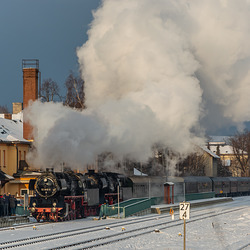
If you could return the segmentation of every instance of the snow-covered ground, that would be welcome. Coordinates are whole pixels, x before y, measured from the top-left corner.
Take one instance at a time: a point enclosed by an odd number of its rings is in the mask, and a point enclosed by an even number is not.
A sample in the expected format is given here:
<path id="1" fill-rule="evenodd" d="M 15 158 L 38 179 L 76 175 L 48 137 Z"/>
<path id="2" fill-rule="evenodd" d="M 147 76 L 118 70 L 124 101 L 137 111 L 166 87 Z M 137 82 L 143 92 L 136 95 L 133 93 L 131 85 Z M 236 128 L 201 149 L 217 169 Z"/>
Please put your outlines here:
<path id="1" fill-rule="evenodd" d="M 236 197 L 233 201 L 214 205 L 207 207 L 191 208 L 190 218 L 186 224 L 186 249 L 214 249 L 218 250 L 231 249 L 240 249 L 244 246 L 250 243 L 250 197 Z M 119 219 L 93 220 L 93 218 L 87 218 L 81 220 L 37 226 L 34 231 L 33 225 L 24 229 L 19 229 L 0 232 L 0 243 L 16 239 L 31 237 L 37 235 L 43 235 L 68 230 L 80 228 L 85 228 L 91 226 L 101 226 L 101 230 L 91 234 L 86 234 L 82 235 L 77 238 L 71 237 L 59 239 L 60 245 L 67 244 L 71 242 L 76 242 L 80 240 L 86 240 L 98 237 L 101 235 L 107 235 L 121 232 L 124 223 L 126 232 L 140 227 L 146 223 L 140 222 L 133 224 L 125 224 L 133 218 L 123 219 Z M 107 245 L 93 248 L 96 249 L 183 249 L 183 224 L 176 213 L 175 217 L 175 221 L 181 224 L 161 230 L 157 233 L 153 228 L 149 234 L 131 238 Z M 19 249 L 47 249 L 57 246 L 52 242 L 48 241 L 39 245 L 30 245 L 24 246 Z M 164 220 L 168 223 L 172 220 L 169 214 Z M 201 215 L 201 219 L 192 221 L 197 215 Z M 80 249 L 80 246 L 77 246 L 69 249 Z M 117 226 L 113 222 L 123 222 Z M 150 221 L 146 225 L 150 226 L 154 222 Z M 227 210 L 232 210 L 234 212 L 226 213 Z M 106 226 L 110 227 L 110 231 L 105 229 Z M 150 216 L 143 216 L 139 218 L 146 218 Z M 249 245 L 243 249 L 250 249 Z M 4 245 L 0 245 L 1 250 Z M 208 218 L 209 212 L 211 216 Z M 160 215 L 158 215 L 160 220 Z"/>
<path id="2" fill-rule="evenodd" d="M 250 197 L 235 198 L 235 200 L 241 199 L 244 203 L 245 209 L 231 213 L 205 219 L 190 223 L 187 220 L 186 229 L 186 249 L 217 249 L 215 250 L 224 249 L 239 249 L 243 246 L 250 243 Z M 112 246 L 113 249 L 183 249 L 183 230 L 184 226 L 183 226 L 168 228 L 170 229 L 163 230 L 158 233 L 153 232 L 149 235 L 125 241 Z M 229 208 L 237 208 L 241 206 L 239 204 L 235 206 L 233 201 L 232 203 L 221 204 L 215 206 L 211 206 L 204 211 L 204 217 L 206 212 L 209 212 L 213 210 L 220 212 L 222 208 L 225 209 L 225 205 Z M 101 247 L 97 249 L 109 249 L 106 247 Z M 243 249 L 250 249 L 250 245 L 249 246 Z M 191 212 L 190 219 L 192 218 L 192 210 Z"/>

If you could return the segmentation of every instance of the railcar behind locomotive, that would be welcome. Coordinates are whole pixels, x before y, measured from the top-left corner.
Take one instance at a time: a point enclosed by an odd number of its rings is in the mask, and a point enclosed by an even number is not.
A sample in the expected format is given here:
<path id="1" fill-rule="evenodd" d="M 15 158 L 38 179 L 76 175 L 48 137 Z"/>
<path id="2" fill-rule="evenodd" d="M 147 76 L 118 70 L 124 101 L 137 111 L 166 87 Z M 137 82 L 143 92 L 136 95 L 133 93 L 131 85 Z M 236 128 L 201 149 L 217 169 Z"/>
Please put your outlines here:
<path id="1" fill-rule="evenodd" d="M 142 176 L 138 175 L 140 176 L 130 176 L 131 181 L 132 179 L 133 185 L 133 198 L 150 197 L 163 197 L 164 193 L 164 183 L 166 180 L 166 178 L 165 177 L 155 176 Z"/>
<path id="2" fill-rule="evenodd" d="M 213 191 L 215 192 L 215 196 L 233 196 L 246 195 L 250 195 L 250 177 L 211 177 L 211 179 L 213 183 Z"/>
<path id="3" fill-rule="evenodd" d="M 205 194 L 203 195 L 210 193 L 214 193 L 215 198 L 216 197 L 229 196 L 250 195 L 250 177 L 217 177 L 195 176 L 189 176 L 185 177 L 168 177 L 167 180 L 173 182 L 175 185 L 175 196 L 184 199 L 183 195 L 184 193 L 184 187 L 185 189 L 185 195 L 198 194 Z"/>
<path id="4" fill-rule="evenodd" d="M 37 178 L 30 181 L 29 189 L 34 191 L 34 195 L 30 200 L 30 211 L 33 217 L 38 221 L 42 220 L 47 221 L 70 220 L 98 214 L 100 204 L 107 202 L 111 204 L 117 201 L 117 187 L 119 184 L 120 190 L 120 199 L 127 198 L 131 198 L 132 192 L 132 183 L 130 179 L 120 174 L 110 173 L 96 173 L 92 170 L 85 174 L 75 173 L 71 171 L 58 172 L 54 172 L 53 169 L 47 169 L 46 172 Z"/>

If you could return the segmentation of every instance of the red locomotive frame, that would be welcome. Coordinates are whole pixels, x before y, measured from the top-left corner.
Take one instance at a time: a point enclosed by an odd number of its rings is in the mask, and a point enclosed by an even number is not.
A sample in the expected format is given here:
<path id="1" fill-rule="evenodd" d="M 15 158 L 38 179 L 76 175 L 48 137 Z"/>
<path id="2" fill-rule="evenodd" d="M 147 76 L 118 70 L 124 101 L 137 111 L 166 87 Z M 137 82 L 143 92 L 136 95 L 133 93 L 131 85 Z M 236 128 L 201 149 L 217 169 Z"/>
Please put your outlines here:
<path id="1" fill-rule="evenodd" d="M 90 216 L 94 216 L 98 215 L 99 209 L 101 205 L 92 206 L 88 206 L 88 202 L 84 200 L 84 196 L 82 195 L 80 196 L 66 196 L 64 197 L 64 201 L 66 205 L 66 209 L 65 213 L 62 214 L 64 208 L 62 207 L 35 207 L 29 208 L 32 215 L 38 222 L 42 220 L 45 221 L 52 221 L 56 222 L 58 221 L 73 220 L 82 218 Z M 113 204 L 113 200 L 115 196 L 117 196 L 118 195 L 113 193 L 111 194 L 105 194 L 105 198 L 108 204 L 111 205 Z M 34 210 L 35 208 L 35 211 L 31 211 Z"/>

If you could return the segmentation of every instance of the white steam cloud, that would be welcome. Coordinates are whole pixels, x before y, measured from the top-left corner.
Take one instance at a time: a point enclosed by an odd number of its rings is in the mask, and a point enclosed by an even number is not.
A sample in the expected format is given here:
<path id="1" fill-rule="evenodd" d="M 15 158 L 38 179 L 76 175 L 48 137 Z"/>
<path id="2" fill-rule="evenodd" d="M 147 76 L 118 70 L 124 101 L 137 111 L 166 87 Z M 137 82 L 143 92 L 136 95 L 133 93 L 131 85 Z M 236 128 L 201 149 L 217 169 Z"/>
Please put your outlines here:
<path id="1" fill-rule="evenodd" d="M 35 160 L 38 165 L 52 165 L 64 162 L 77 166 L 94 162 L 96 155 L 105 152 L 112 152 L 120 160 L 124 155 L 145 162 L 152 153 L 151 148 L 154 143 L 160 143 L 174 151 L 184 154 L 192 151 L 192 145 L 203 143 L 201 131 L 224 126 L 225 122 L 232 125 L 241 125 L 250 119 L 250 70 L 250 29 L 250 1 L 204 0 L 156 0 L 104 0 L 99 8 L 93 13 L 94 17 L 88 32 L 88 40 L 77 52 L 81 71 L 85 81 L 86 109 L 82 112 L 73 111 L 58 104 L 34 102 L 27 113 L 32 124 L 38 132 L 34 142 L 39 153 Z"/>

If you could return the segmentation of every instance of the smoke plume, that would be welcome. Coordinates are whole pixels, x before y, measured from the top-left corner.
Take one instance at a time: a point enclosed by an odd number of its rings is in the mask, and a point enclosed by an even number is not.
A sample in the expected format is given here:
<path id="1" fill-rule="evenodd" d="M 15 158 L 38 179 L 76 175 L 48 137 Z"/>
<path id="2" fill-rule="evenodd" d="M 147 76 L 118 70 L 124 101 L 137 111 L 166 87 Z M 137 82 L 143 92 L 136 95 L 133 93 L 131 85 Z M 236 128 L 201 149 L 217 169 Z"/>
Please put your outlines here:
<path id="1" fill-rule="evenodd" d="M 29 109 L 27 113 L 32 124 L 38 131 L 35 142 L 39 154 L 36 158 L 36 164 L 52 165 L 61 162 L 67 162 L 77 166 L 94 162 L 96 155 L 105 152 L 112 152 L 119 159 L 125 156 L 145 162 L 152 153 L 151 147 L 156 142 L 182 155 L 191 152 L 194 144 L 203 144 L 204 131 L 210 132 L 225 126 L 235 125 L 242 127 L 250 118 L 249 104 L 250 80 L 249 64 L 250 60 L 249 30 L 250 26 L 250 1 L 204 0 L 157 0 L 104 0 L 101 5 L 93 14 L 93 20 L 89 29 L 87 42 L 77 49 L 77 55 L 79 59 L 80 70 L 85 81 L 86 110 L 79 112 L 66 108 L 59 104 L 35 102 Z"/>

